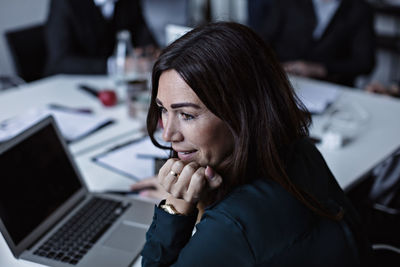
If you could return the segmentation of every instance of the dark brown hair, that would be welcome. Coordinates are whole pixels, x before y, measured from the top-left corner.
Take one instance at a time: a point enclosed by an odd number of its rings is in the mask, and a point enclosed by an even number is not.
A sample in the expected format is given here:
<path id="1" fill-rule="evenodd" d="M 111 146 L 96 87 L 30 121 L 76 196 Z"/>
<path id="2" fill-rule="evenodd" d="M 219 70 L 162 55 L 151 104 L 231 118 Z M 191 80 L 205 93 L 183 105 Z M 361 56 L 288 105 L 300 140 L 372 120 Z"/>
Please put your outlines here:
<path id="1" fill-rule="evenodd" d="M 162 73 L 167 70 L 174 69 L 193 90 L 206 107 L 224 122 L 230 130 L 234 140 L 235 146 L 226 170 L 216 170 L 223 174 L 224 179 L 223 190 L 228 191 L 238 185 L 248 183 L 253 179 L 264 177 L 276 181 L 311 209 L 323 215 L 331 216 L 310 196 L 294 185 L 286 174 L 284 158 L 288 147 L 296 141 L 308 135 L 308 126 L 310 122 L 310 115 L 297 97 L 284 71 L 275 57 L 272 51 L 262 39 L 249 28 L 240 24 L 229 22 L 216 22 L 197 28 L 189 32 L 171 44 L 163 51 L 154 65 L 152 77 L 152 94 L 150 107 L 147 119 L 148 132 L 155 146 L 163 147 L 153 138 L 161 115 L 155 101 L 157 95 L 159 79 Z"/>

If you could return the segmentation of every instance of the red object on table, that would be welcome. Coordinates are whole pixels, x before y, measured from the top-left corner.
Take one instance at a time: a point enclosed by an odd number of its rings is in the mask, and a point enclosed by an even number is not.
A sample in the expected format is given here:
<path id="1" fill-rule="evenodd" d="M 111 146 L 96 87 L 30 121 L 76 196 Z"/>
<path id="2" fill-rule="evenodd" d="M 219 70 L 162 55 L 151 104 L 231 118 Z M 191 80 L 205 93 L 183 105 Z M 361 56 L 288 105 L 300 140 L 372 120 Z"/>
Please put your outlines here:
<path id="1" fill-rule="evenodd" d="M 98 97 L 104 106 L 112 106 L 116 105 L 117 101 L 117 96 L 115 92 L 111 90 L 103 90 L 98 93 Z"/>
<path id="2" fill-rule="evenodd" d="M 102 103 L 103 105 L 108 107 L 113 106 L 117 104 L 117 97 L 116 93 L 112 90 L 104 90 L 98 91 L 93 88 L 86 85 L 80 85 L 79 88 L 98 98 Z"/>

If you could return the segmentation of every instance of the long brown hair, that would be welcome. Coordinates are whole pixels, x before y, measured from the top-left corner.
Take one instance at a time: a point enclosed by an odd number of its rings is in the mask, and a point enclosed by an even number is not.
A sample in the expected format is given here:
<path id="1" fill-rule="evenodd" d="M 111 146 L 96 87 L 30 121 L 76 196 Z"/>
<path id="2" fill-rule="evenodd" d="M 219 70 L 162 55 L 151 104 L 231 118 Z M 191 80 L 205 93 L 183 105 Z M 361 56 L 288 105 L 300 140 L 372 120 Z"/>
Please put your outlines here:
<path id="1" fill-rule="evenodd" d="M 225 177 L 222 190 L 226 192 L 238 185 L 248 183 L 253 179 L 264 177 L 276 181 L 311 209 L 319 214 L 332 218 L 336 218 L 328 212 L 311 196 L 292 183 L 285 171 L 285 159 L 287 148 L 296 141 L 308 135 L 308 128 L 311 119 L 309 113 L 297 97 L 284 71 L 272 51 L 262 39 L 248 27 L 240 24 L 229 22 L 216 22 L 194 29 L 174 42 L 163 51 L 154 66 L 152 77 L 152 96 L 147 121 L 148 132 L 156 146 L 163 147 L 153 138 L 160 116 L 160 112 L 155 102 L 158 89 L 159 78 L 164 71 L 172 69 L 178 72 L 209 110 L 221 119 L 231 131 L 235 146 L 226 170 L 219 170 Z"/>

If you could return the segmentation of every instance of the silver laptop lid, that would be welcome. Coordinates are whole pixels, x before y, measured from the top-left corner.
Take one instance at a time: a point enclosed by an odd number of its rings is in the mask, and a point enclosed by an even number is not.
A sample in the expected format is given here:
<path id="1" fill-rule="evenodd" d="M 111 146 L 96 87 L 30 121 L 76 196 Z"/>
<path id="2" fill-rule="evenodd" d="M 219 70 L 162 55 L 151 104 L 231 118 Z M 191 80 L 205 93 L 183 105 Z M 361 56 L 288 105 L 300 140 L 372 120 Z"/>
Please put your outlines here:
<path id="1" fill-rule="evenodd" d="M 41 236 L 85 196 L 88 192 L 87 187 L 78 170 L 53 118 L 48 117 L 0 146 L 0 169 L 1 173 L 0 184 L 0 230 L 14 255 L 17 259 L 20 254 Z"/>

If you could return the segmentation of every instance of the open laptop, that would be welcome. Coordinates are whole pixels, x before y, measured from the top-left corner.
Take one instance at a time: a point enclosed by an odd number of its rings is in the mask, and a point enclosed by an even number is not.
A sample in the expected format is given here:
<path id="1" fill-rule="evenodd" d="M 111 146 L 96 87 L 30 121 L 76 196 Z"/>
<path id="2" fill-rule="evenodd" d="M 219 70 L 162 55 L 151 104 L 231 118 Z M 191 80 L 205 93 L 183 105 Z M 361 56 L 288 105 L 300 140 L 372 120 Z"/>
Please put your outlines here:
<path id="1" fill-rule="evenodd" d="M 145 242 L 145 234 L 152 220 L 154 204 L 138 200 L 105 194 L 90 193 L 52 117 L 48 117 L 0 146 L 0 229 L 10 249 L 15 257 L 50 266 L 128 266 L 132 264 L 139 254 Z"/>

